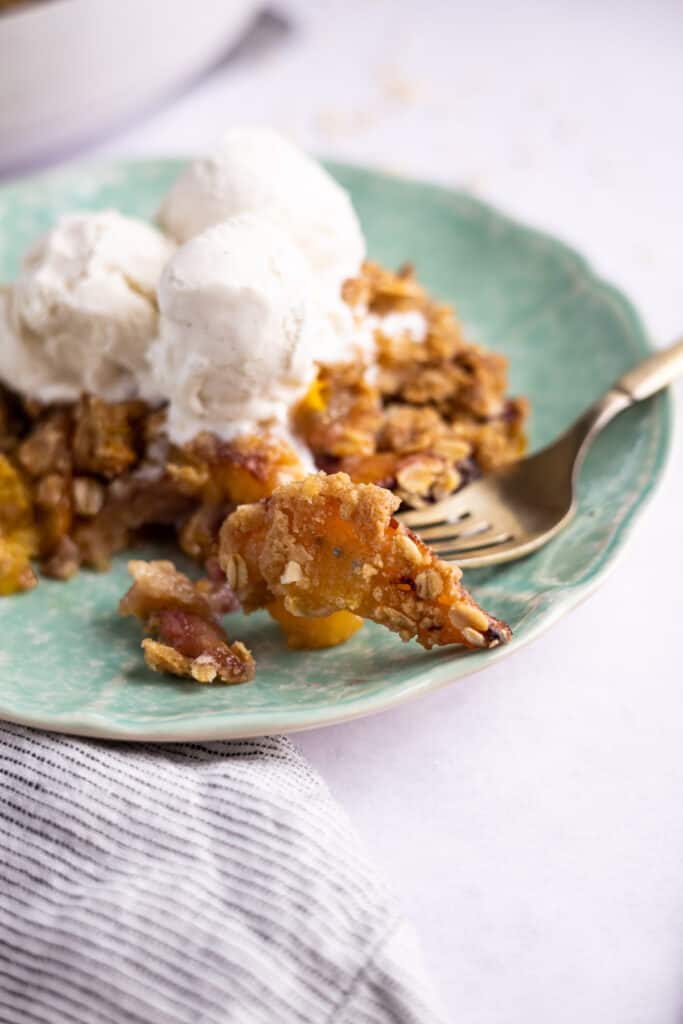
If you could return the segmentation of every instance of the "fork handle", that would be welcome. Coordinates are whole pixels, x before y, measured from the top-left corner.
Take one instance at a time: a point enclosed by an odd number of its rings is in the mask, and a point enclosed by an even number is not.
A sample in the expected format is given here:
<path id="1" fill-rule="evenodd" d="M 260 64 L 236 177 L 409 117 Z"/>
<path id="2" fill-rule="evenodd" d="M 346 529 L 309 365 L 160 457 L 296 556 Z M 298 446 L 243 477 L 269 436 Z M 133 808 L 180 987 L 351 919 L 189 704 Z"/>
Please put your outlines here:
<path id="1" fill-rule="evenodd" d="M 645 359 L 617 380 L 570 428 L 567 434 L 574 449 L 577 472 L 590 445 L 599 432 L 619 414 L 633 404 L 649 397 L 673 382 L 678 375 L 683 374 L 683 339 Z"/>
<path id="2" fill-rule="evenodd" d="M 677 342 L 645 359 L 615 382 L 614 388 L 625 393 L 634 402 L 647 398 L 673 382 L 675 378 L 683 373 L 683 337 Z"/>

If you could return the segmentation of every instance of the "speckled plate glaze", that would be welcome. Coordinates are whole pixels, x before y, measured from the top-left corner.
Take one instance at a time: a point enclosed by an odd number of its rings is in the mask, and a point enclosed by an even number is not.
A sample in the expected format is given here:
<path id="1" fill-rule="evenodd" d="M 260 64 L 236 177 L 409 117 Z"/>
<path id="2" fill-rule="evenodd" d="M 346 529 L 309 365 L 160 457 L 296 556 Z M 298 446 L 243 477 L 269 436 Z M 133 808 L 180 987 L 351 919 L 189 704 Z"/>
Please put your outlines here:
<path id="1" fill-rule="evenodd" d="M 670 400 L 665 394 L 624 414 L 595 444 L 581 475 L 579 515 L 568 529 L 538 554 L 504 567 L 467 573 L 466 582 L 486 609 L 511 623 L 515 636 L 510 646 L 483 653 L 443 649 L 428 653 L 368 623 L 346 646 L 321 652 L 291 652 L 284 648 L 276 627 L 262 614 L 228 619 L 229 632 L 252 647 L 259 665 L 256 682 L 242 686 L 202 686 L 156 675 L 143 666 L 136 623 L 118 618 L 115 605 L 128 584 L 125 556 L 106 575 L 83 573 L 67 584 L 44 581 L 31 593 L 0 600 L 0 717 L 57 731 L 136 740 L 197 740 L 247 736 L 311 728 L 377 712 L 478 671 L 507 656 L 545 630 L 595 588 L 622 549 L 628 532 L 662 472 L 670 437 Z M 468 195 L 359 168 L 332 166 L 332 171 L 351 192 L 367 235 L 370 255 L 391 266 L 410 258 L 433 293 L 456 304 L 473 337 L 510 356 L 512 392 L 528 394 L 533 401 L 532 448 L 552 439 L 619 374 L 651 349 L 642 326 L 629 301 L 594 275 L 583 259 L 558 241 L 519 225 Z M 149 218 L 181 165 L 173 160 L 74 168 L 0 188 L 0 280 L 12 279 L 25 246 L 64 210 L 111 207 Z"/>

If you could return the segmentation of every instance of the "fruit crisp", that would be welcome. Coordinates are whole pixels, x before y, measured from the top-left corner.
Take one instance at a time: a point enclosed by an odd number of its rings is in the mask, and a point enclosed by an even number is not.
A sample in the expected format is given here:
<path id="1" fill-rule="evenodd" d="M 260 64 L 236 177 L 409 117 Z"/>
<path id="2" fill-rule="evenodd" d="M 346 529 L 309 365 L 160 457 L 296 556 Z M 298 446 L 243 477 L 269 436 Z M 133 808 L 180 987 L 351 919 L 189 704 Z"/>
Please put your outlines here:
<path id="1" fill-rule="evenodd" d="M 225 441 L 203 432 L 184 445 L 172 444 L 166 435 L 166 407 L 137 400 L 111 403 L 86 394 L 74 403 L 39 404 L 0 387 L 0 594 L 26 590 L 37 583 L 31 560 L 37 557 L 43 574 L 66 581 L 83 567 L 106 570 L 113 554 L 129 548 L 144 531 L 174 530 L 180 548 L 199 564 L 213 567 L 214 578 L 197 587 L 167 562 L 130 563 L 135 583 L 120 605 L 123 612 L 140 618 L 148 635 L 143 644 L 149 666 L 202 681 L 242 682 L 253 677 L 254 661 L 242 644 L 228 642 L 208 593 L 221 590 L 225 609 L 235 597 L 215 576 L 221 526 L 220 560 L 244 608 L 267 607 L 293 647 L 327 647 L 350 637 L 366 617 L 389 627 L 405 639 L 415 636 L 423 646 L 456 643 L 488 648 L 509 639 L 509 628 L 483 612 L 460 585 L 458 568 L 440 561 L 392 516 L 400 505 L 418 507 L 451 494 L 474 477 L 520 458 L 525 448 L 526 399 L 508 397 L 506 359 L 468 342 L 451 308 L 430 298 L 407 265 L 394 274 L 368 261 L 359 277 L 346 281 L 342 295 L 354 313 L 374 329 L 376 357 L 368 362 L 320 364 L 310 389 L 291 411 L 292 435 L 324 474 L 308 476 L 295 445 L 274 433 Z M 424 338 L 396 326 L 407 314 L 419 319 Z"/>
<path id="2" fill-rule="evenodd" d="M 200 583 L 194 584 L 168 561 L 131 561 L 128 568 L 135 582 L 121 600 L 119 610 L 122 615 L 131 615 L 140 619 L 147 636 L 142 642 L 146 664 L 153 670 L 191 678 L 200 683 L 219 681 L 227 683 L 241 683 L 253 679 L 255 667 L 251 653 L 239 640 L 231 644 L 219 621 L 209 593 Z"/>
<path id="3" fill-rule="evenodd" d="M 475 648 L 491 648 L 510 639 L 510 627 L 485 613 L 460 584 L 461 572 L 454 564 L 441 561 L 418 537 L 392 517 L 401 500 L 387 490 L 372 484 L 354 484 L 347 474 L 318 474 L 278 488 L 270 498 L 238 508 L 227 518 L 221 530 L 219 560 L 229 582 L 246 612 L 279 602 L 292 619 L 326 617 L 346 611 L 386 626 L 406 641 L 415 637 L 424 648 L 456 643 Z"/>

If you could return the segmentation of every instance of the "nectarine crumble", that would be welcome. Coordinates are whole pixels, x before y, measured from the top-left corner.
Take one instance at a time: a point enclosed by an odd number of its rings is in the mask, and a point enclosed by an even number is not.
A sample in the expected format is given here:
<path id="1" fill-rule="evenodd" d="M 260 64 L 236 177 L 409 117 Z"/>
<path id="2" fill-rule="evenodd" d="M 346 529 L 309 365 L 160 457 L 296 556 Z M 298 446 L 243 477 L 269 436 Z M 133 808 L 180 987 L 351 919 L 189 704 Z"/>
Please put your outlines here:
<path id="1" fill-rule="evenodd" d="M 229 582 L 246 612 L 268 607 L 287 633 L 296 633 L 298 619 L 330 621 L 335 615 L 350 613 L 386 626 L 405 641 L 415 638 L 427 650 L 436 645 L 459 644 L 474 648 L 490 648 L 510 639 L 510 627 L 485 613 L 460 584 L 461 572 L 454 564 L 441 561 L 418 537 L 392 517 L 401 500 L 387 490 L 371 484 L 354 484 L 347 474 L 317 474 L 278 488 L 270 498 L 236 509 L 222 525 L 218 558 Z"/>
<path id="2" fill-rule="evenodd" d="M 241 643 L 227 641 L 210 589 L 221 592 L 224 612 L 238 597 L 246 611 L 265 607 L 282 628 L 290 647 L 316 648 L 345 642 L 368 618 L 428 647 L 456 643 L 484 649 L 509 640 L 510 629 L 481 610 L 461 585 L 459 569 L 436 558 L 422 542 L 392 518 L 399 505 L 417 506 L 445 497 L 478 475 L 517 459 L 525 449 L 526 400 L 507 397 L 506 359 L 467 341 L 452 309 L 430 298 L 407 265 L 395 274 L 366 262 L 359 277 L 346 281 L 342 297 L 374 334 L 374 357 L 342 363 L 321 363 L 307 393 L 291 408 L 289 435 L 274 430 L 227 441 L 205 431 L 183 444 L 170 442 L 166 429 L 167 406 L 138 400 L 109 402 L 85 393 L 78 401 L 42 404 L 0 387 L 0 594 L 35 587 L 34 558 L 45 575 L 66 581 L 83 567 L 106 570 L 114 553 L 127 549 L 143 534 L 171 528 L 182 551 L 209 569 L 213 578 L 196 586 L 167 562 L 130 563 L 135 583 L 121 603 L 121 612 L 139 617 L 148 636 L 142 643 L 150 667 L 201 681 L 243 682 L 253 677 L 255 661 Z M 229 581 L 216 580 L 217 555 Z"/>
<path id="3" fill-rule="evenodd" d="M 193 583 L 168 561 L 131 561 L 128 568 L 135 582 L 119 603 L 120 614 L 136 616 L 142 622 L 145 633 L 149 634 L 142 642 L 146 664 L 153 670 L 191 678 L 200 683 L 219 681 L 226 683 L 242 683 L 254 678 L 254 660 L 249 650 L 238 640 L 231 644 L 218 618 L 208 581 Z"/>

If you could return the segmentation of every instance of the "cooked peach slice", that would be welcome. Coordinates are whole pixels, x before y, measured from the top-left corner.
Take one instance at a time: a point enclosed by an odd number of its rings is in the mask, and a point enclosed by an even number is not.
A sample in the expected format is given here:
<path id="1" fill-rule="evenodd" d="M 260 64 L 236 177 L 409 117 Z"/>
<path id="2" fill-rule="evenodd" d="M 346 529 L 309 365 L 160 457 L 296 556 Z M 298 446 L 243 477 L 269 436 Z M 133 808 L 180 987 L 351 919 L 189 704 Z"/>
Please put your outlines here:
<path id="1" fill-rule="evenodd" d="M 254 679 L 255 663 L 250 651 L 239 641 L 231 643 L 214 614 L 212 604 L 206 588 L 194 583 L 167 561 L 130 561 L 128 568 L 135 583 L 120 601 L 119 610 L 122 615 L 133 615 L 142 621 L 145 631 L 153 635 L 142 640 L 146 663 L 153 670 L 191 678 L 200 683 L 220 682 L 241 683 Z"/>
<path id="2" fill-rule="evenodd" d="M 304 476 L 304 470 L 298 455 L 287 441 L 272 435 L 251 435 L 225 441 L 210 433 L 202 433 L 189 443 L 174 450 L 166 468 L 181 492 L 207 503 L 217 504 L 221 502 L 240 504 L 255 501 L 267 496 L 279 485 Z"/>
<path id="3" fill-rule="evenodd" d="M 279 601 L 290 616 L 318 617 L 344 610 L 387 626 L 406 641 L 414 637 L 425 647 L 458 643 L 473 648 L 489 648 L 510 640 L 510 627 L 485 613 L 460 584 L 461 571 L 453 564 L 441 561 L 418 537 L 392 518 L 400 500 L 385 489 L 369 484 L 354 484 L 343 472 L 328 476 L 321 473 L 279 488 L 269 499 L 236 509 L 221 529 L 219 560 L 229 582 L 247 611 Z"/>
<path id="4" fill-rule="evenodd" d="M 4 596 L 14 593 L 32 589 L 38 582 L 30 563 L 31 556 L 35 554 L 35 537 L 32 531 L 21 529 L 8 536 L 0 534 L 0 596 Z"/>
<path id="5" fill-rule="evenodd" d="M 321 366 L 308 392 L 293 410 L 292 421 L 295 430 L 317 458 L 342 458 L 349 455 L 369 455 L 375 452 L 376 435 L 381 423 L 381 400 L 377 387 L 369 382 L 362 362 Z"/>
<path id="6" fill-rule="evenodd" d="M 0 454 L 0 596 L 33 588 L 37 581 L 29 560 L 38 552 L 38 534 L 35 524 L 30 492 L 20 472 L 5 455 Z"/>
<path id="7" fill-rule="evenodd" d="M 293 614 L 286 610 L 283 597 L 278 597 L 267 605 L 268 612 L 278 623 L 286 636 L 288 646 L 292 649 L 321 649 L 338 645 L 344 643 L 362 627 L 363 619 L 351 612 L 344 610 L 334 612 L 329 615 L 312 618 Z"/>

